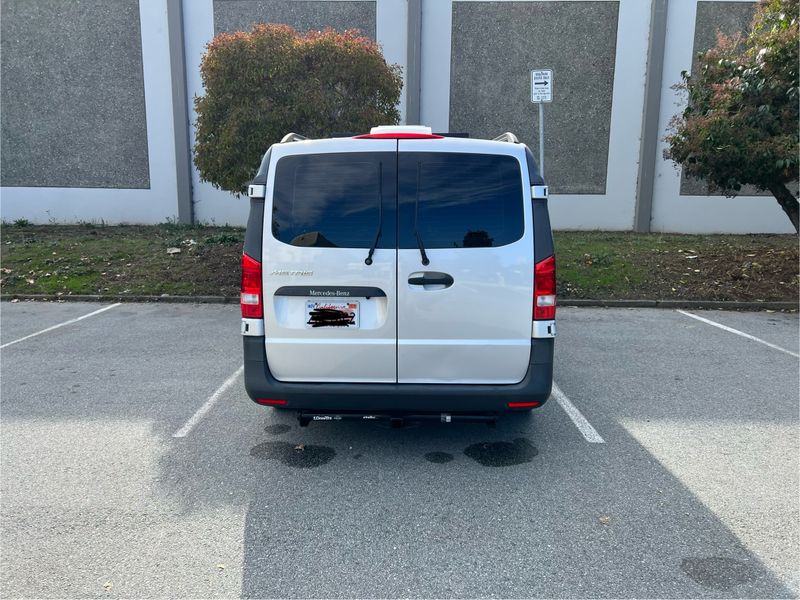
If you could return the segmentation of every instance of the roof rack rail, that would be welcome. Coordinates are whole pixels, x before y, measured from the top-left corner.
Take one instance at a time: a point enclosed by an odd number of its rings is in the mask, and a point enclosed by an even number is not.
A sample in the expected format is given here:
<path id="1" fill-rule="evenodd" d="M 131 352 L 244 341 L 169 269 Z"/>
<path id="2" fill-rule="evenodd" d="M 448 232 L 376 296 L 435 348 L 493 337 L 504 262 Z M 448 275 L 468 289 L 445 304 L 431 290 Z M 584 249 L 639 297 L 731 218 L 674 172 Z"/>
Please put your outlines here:
<path id="1" fill-rule="evenodd" d="M 301 141 L 309 139 L 305 136 L 292 132 L 287 134 L 281 139 L 280 143 L 286 143 L 290 142 Z"/>
<path id="2" fill-rule="evenodd" d="M 516 135 L 510 132 L 506 132 L 496 137 L 491 141 L 507 142 L 516 144 L 520 143 L 520 142 Z"/>

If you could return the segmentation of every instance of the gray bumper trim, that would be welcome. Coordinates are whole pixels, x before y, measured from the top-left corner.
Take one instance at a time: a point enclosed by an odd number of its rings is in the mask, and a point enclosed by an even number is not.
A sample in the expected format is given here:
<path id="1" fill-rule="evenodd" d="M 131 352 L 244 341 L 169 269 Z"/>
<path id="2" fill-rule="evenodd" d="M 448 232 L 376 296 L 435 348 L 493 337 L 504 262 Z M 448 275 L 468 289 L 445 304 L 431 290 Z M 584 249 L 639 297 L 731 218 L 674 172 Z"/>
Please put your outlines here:
<path id="1" fill-rule="evenodd" d="M 502 412 L 514 411 L 506 406 L 508 402 L 545 402 L 551 392 L 554 342 L 553 338 L 532 340 L 529 368 L 523 380 L 516 384 L 500 385 L 398 384 L 328 383 L 292 383 L 278 381 L 272 376 L 266 358 L 264 337 L 243 336 L 246 393 L 253 399 L 276 399 L 288 401 L 282 408 L 312 410 L 345 410 L 405 413 L 443 412 L 451 413 Z"/>

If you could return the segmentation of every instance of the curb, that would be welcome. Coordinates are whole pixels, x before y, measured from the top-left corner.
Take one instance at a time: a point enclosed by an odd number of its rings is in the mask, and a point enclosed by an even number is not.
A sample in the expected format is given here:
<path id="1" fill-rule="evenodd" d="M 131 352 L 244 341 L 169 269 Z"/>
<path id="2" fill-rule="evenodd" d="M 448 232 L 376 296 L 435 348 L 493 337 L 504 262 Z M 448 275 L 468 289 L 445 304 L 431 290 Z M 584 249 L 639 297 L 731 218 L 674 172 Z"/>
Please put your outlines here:
<path id="1" fill-rule="evenodd" d="M 582 299 L 564 299 L 558 298 L 557 305 L 561 307 L 596 307 L 619 308 L 651 308 L 674 309 L 701 309 L 757 311 L 762 310 L 791 311 L 797 311 L 800 307 L 797 302 L 771 301 L 756 302 L 752 301 L 706 301 L 684 300 L 604 300 Z"/>
<path id="2" fill-rule="evenodd" d="M 153 302 L 162 303 L 222 304 L 239 304 L 239 296 L 160 296 L 138 295 L 62 295 L 36 294 L 4 294 L 0 296 L 0 301 L 18 300 L 51 302 L 56 301 L 85 302 L 130 302 L 149 303 Z"/>
<path id="3" fill-rule="evenodd" d="M 584 299 L 564 299 L 558 298 L 558 306 L 563 307 L 641 308 L 738 310 L 755 311 L 765 310 L 786 311 L 796 311 L 800 308 L 796 302 L 773 301 L 756 302 L 734 301 L 655 300 L 606 300 Z M 159 296 L 137 295 L 67 295 L 25 294 L 4 294 L 0 296 L 0 301 L 21 300 L 33 301 L 110 302 L 138 302 L 210 304 L 238 304 L 239 296 Z"/>

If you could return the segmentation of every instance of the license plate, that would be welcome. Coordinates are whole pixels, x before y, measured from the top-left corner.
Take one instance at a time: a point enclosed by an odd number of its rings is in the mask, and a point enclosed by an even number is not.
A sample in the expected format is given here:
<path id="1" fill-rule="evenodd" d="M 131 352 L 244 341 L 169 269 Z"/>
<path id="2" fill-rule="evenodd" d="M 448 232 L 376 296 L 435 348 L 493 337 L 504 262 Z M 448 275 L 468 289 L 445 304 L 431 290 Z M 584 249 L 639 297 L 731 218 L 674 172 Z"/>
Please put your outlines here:
<path id="1" fill-rule="evenodd" d="M 359 327 L 359 302 L 326 302 L 308 300 L 306 303 L 306 327 L 311 328 L 328 327 L 355 328 Z"/>

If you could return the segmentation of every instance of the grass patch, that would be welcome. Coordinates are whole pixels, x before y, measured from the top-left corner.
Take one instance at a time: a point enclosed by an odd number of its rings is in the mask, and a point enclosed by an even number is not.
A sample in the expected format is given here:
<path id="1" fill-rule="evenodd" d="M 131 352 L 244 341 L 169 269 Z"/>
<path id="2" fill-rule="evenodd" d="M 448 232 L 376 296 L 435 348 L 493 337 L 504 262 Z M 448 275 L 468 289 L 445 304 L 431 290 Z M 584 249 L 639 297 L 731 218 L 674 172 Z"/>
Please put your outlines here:
<path id="1" fill-rule="evenodd" d="M 109 226 L 94 224 L 83 224 L 74 226 L 0 226 L 2 274 L 1 284 L 3 294 L 23 293 L 27 294 L 202 295 L 238 295 L 239 265 L 244 232 L 242 228 L 188 226 L 172 224 L 153 226 Z"/>
<path id="2" fill-rule="evenodd" d="M 243 228 L 194 226 L 171 223 L 155 226 L 108 226 L 101 223 L 38 226 L 17 223 L 0 225 L 0 285 L 3 294 L 215 295 L 237 296 L 239 285 L 239 267 L 244 235 Z M 561 298 L 798 301 L 798 237 L 787 235 L 708 236 L 595 232 L 555 232 L 558 273 L 558 293 Z"/>
<path id="3" fill-rule="evenodd" d="M 798 238 L 791 235 L 697 235 L 590 232 L 554 232 L 558 271 L 558 295 L 565 298 L 710 300 L 723 301 L 798 301 Z"/>

